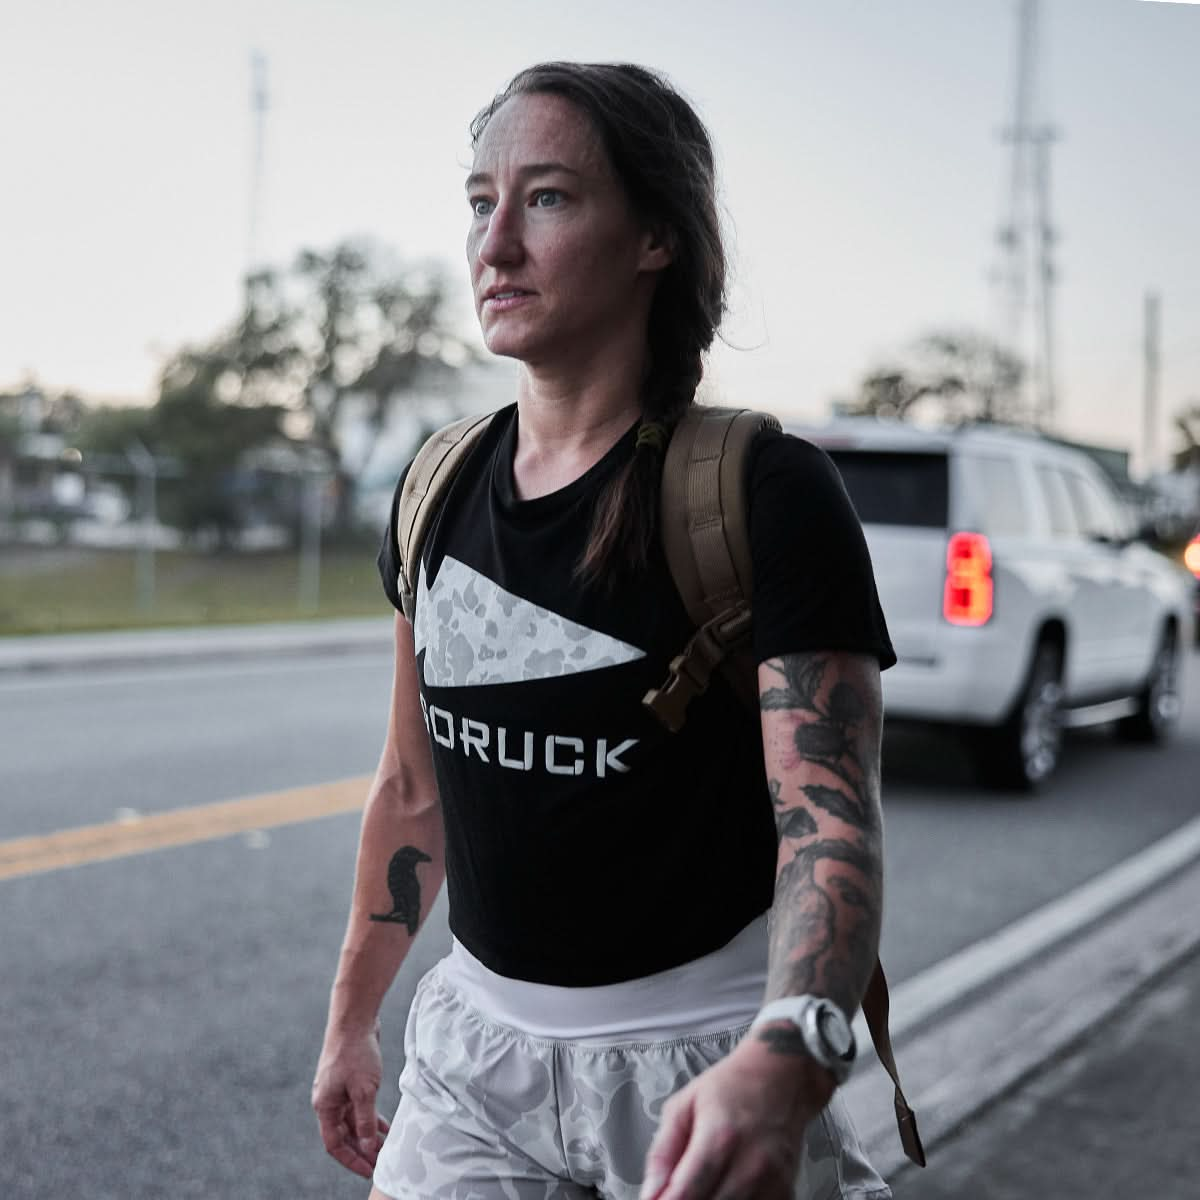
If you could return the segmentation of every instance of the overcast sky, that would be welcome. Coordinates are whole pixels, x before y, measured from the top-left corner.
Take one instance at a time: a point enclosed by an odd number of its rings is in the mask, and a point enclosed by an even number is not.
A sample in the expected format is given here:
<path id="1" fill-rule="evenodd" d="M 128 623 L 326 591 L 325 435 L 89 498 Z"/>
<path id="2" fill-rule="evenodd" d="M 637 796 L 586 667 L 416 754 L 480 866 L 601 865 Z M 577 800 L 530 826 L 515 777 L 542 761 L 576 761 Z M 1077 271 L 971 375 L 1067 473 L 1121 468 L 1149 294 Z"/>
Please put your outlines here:
<path id="1" fill-rule="evenodd" d="M 1017 0 L 628 0 L 552 5 L 536 0 L 487 5 L 449 0 L 3 0 L 0 28 L 0 389 L 28 378 L 100 398 L 149 399 L 163 354 L 184 342 L 207 338 L 236 314 L 249 242 L 252 143 L 250 53 L 258 47 L 267 57 L 269 98 L 259 245 L 264 260 L 286 263 L 300 246 L 324 247 L 347 235 L 372 235 L 407 258 L 443 260 L 461 285 L 454 313 L 471 323 L 462 247 L 468 214 L 463 195 L 470 117 L 517 69 L 539 59 L 633 60 L 664 69 L 698 106 L 717 142 L 737 273 L 733 310 L 711 372 L 728 400 L 817 419 L 869 369 L 932 327 L 998 328 L 989 278 L 1005 204 L 1009 157 L 997 134 L 1011 119 Z M 1042 0 L 1040 115 L 1061 131 L 1052 159 L 1052 209 L 1059 232 L 1057 310 L 1061 431 L 1136 449 L 1141 440 L 1143 294 L 1162 294 L 1162 434 L 1172 409 L 1200 397 L 1200 4 L 1138 0 Z"/>

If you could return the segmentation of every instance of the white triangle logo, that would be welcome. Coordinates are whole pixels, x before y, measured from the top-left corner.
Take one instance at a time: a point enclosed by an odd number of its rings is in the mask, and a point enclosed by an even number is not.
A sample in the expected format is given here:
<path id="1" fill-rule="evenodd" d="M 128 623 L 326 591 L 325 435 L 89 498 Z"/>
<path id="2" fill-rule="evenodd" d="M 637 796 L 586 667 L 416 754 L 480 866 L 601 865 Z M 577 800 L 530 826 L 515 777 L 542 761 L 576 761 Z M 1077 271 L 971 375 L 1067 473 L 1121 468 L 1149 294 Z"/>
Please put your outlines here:
<path id="1" fill-rule="evenodd" d="M 416 653 L 425 650 L 424 679 L 427 686 L 462 687 L 525 682 L 617 666 L 644 657 L 644 651 L 570 620 L 507 591 L 479 572 L 456 559 L 446 555 L 433 586 L 428 588 L 423 563 L 419 573 L 414 628 Z"/>

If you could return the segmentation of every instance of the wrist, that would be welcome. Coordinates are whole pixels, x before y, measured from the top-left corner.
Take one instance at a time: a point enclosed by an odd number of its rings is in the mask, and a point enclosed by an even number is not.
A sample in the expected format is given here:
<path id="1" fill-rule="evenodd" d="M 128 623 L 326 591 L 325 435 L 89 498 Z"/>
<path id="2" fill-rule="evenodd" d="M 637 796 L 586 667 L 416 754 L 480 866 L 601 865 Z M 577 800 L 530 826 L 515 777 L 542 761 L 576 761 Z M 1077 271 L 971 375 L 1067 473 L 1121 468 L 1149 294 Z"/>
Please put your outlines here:
<path id="1" fill-rule="evenodd" d="M 807 1123 L 828 1103 L 837 1086 L 831 1073 L 803 1051 L 782 1043 L 771 1027 L 760 1027 L 747 1035 L 734 1052 L 754 1074 L 763 1090 L 771 1099 L 771 1105 L 801 1124 Z"/>
<path id="2" fill-rule="evenodd" d="M 348 981 L 338 980 L 333 985 L 326 1028 L 327 1036 L 354 1037 L 380 1032 L 379 1006 L 373 1003 L 361 987 L 355 986 Z"/>

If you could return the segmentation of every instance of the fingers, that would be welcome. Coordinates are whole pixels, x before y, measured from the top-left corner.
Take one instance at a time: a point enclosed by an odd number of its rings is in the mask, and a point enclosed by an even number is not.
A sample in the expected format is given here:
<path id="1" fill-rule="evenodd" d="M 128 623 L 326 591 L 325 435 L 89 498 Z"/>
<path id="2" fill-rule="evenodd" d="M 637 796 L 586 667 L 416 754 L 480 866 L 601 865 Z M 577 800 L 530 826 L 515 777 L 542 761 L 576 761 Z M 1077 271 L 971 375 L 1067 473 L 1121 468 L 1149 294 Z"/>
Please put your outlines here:
<path id="1" fill-rule="evenodd" d="M 648 1152 L 644 1179 L 638 1200 L 653 1200 L 662 1193 L 671 1176 L 674 1169 L 686 1150 L 692 1127 L 694 1110 L 687 1096 L 679 1095 L 668 1101 L 664 1106 L 659 1126 Z"/>
<path id="2" fill-rule="evenodd" d="M 373 1156 L 377 1152 L 378 1128 L 379 1117 L 375 1108 L 373 1091 L 369 1096 L 358 1096 L 352 1101 L 353 1121 L 354 1131 L 357 1137 L 360 1149 L 365 1154 Z"/>
<path id="3" fill-rule="evenodd" d="M 363 1178 L 371 1179 L 378 1156 L 390 1127 L 389 1122 L 375 1112 L 372 1104 L 369 1109 L 367 1135 L 361 1136 L 362 1107 L 344 1103 L 314 1105 L 323 1144 L 327 1152 L 344 1167 Z"/>
<path id="4" fill-rule="evenodd" d="M 726 1193 L 717 1189 L 729 1168 L 737 1146 L 737 1135 L 732 1126 L 721 1124 L 705 1125 L 697 1121 L 693 1126 L 687 1146 L 671 1173 L 668 1184 L 659 1194 L 659 1200 L 720 1200 Z"/>
<path id="5" fill-rule="evenodd" d="M 366 1179 L 372 1178 L 376 1157 L 387 1130 L 380 1133 L 371 1153 L 364 1152 L 357 1135 L 346 1117 L 348 1109 L 317 1109 L 322 1141 L 327 1152 L 338 1162 L 352 1172 Z"/>

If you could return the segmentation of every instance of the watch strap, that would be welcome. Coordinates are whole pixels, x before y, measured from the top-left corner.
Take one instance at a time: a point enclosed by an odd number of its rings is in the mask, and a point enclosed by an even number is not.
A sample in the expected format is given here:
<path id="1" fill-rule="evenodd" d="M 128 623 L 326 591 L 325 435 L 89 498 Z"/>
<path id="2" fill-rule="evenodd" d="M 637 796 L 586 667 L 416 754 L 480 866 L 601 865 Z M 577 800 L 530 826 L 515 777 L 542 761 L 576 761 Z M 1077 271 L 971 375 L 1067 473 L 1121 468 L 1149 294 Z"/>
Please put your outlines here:
<path id="1" fill-rule="evenodd" d="M 846 1016 L 836 1004 L 824 997 L 806 994 L 799 996 L 784 997 L 766 1004 L 751 1023 L 751 1030 L 769 1022 L 786 1020 L 798 1028 L 807 1051 L 812 1058 L 831 1073 L 840 1085 L 848 1076 L 855 1057 L 855 1047 L 852 1029 Z M 831 1051 L 818 1024 L 818 1013 L 831 1008 L 841 1018 L 850 1037 L 850 1050 L 848 1056 L 840 1056 Z"/>
<path id="2" fill-rule="evenodd" d="M 801 1025 L 803 1014 L 818 998 L 810 994 L 783 997 L 770 1002 L 762 1007 L 751 1024 L 751 1029 L 772 1021 L 781 1020 L 789 1020 L 797 1025 Z"/>

